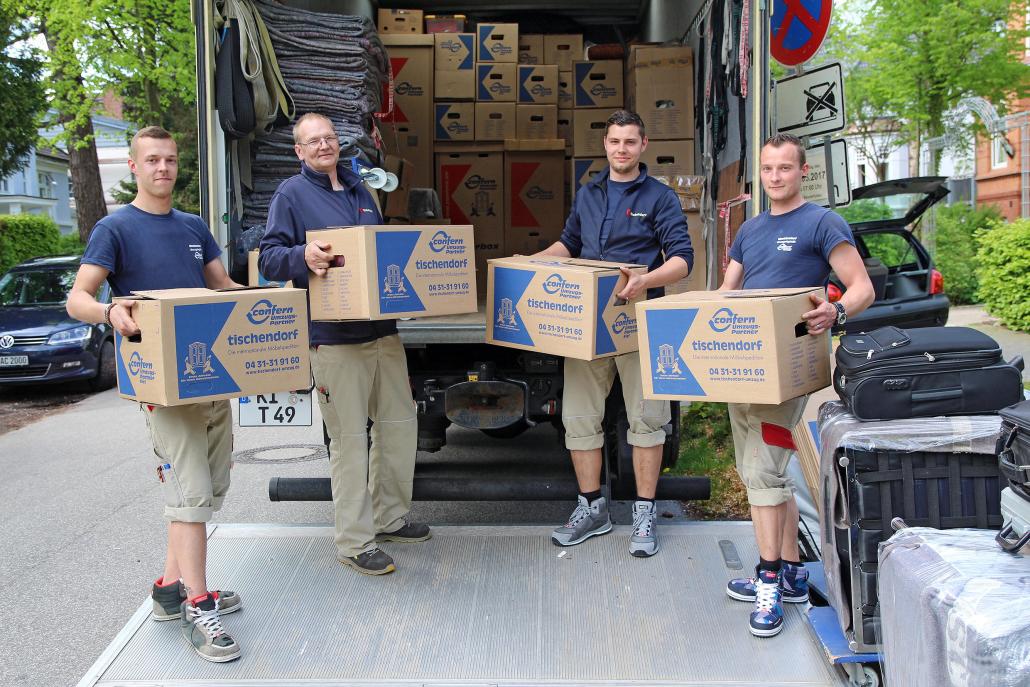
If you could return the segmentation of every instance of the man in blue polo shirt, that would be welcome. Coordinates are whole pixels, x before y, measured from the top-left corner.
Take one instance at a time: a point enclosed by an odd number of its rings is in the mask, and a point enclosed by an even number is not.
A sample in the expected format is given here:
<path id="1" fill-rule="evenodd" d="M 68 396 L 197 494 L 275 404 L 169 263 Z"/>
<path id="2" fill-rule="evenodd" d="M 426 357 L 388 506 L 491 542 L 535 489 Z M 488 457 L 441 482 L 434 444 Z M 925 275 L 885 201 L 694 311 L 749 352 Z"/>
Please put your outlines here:
<path id="1" fill-rule="evenodd" d="M 604 144 L 610 167 L 578 190 L 573 207 L 559 240 L 540 254 L 647 265 L 646 274 L 624 273 L 629 281 L 617 297 L 629 300 L 645 293 L 649 299 L 663 295 L 663 287 L 686 277 L 693 263 L 693 252 L 680 202 L 672 189 L 648 176 L 640 157 L 647 145 L 644 123 L 636 113 L 618 109 L 606 121 Z M 553 530 L 552 543 L 568 547 L 612 530 L 606 498 L 601 495 L 601 483 L 604 407 L 616 374 L 620 377 L 629 425 L 627 440 L 632 447 L 636 491 L 633 528 L 629 549 L 632 556 L 649 557 L 657 553 L 655 494 L 670 414 L 669 402 L 643 399 L 639 353 L 635 352 L 589 361 L 565 358 L 562 418 L 580 492 L 577 505 L 566 524 Z"/>
<path id="2" fill-rule="evenodd" d="M 418 542 L 431 538 L 429 526 L 405 520 L 411 504 L 417 436 L 417 422 L 404 351 L 393 319 L 380 321 L 312 322 L 310 326 L 311 363 L 320 408 L 330 439 L 330 473 L 335 514 L 335 540 L 338 561 L 364 574 L 381 575 L 395 571 L 394 559 L 377 547 L 377 542 Z M 342 256 L 333 255 L 331 244 L 317 240 L 308 242 L 306 231 L 325 227 L 381 224 L 382 220 L 372 196 L 348 165 L 340 163 L 339 139 L 330 120 L 321 114 L 308 113 L 299 118 L 294 127 L 295 151 L 301 163 L 301 172 L 282 183 L 271 200 L 266 231 L 260 245 L 259 267 L 266 279 L 291 280 L 299 288 L 307 288 L 310 273 L 321 275 Z M 370 449 L 367 422 L 373 420 Z"/>
<path id="3" fill-rule="evenodd" d="M 826 336 L 833 326 L 866 309 L 874 298 L 873 288 L 847 223 L 838 214 L 804 200 L 800 185 L 808 170 L 801 140 L 787 133 L 771 137 L 761 149 L 760 172 L 762 186 L 770 200 L 771 209 L 743 223 L 732 244 L 721 290 L 808 287 L 825 287 L 832 268 L 847 288 L 840 302 L 832 303 L 812 295 L 813 310 L 802 315 L 812 336 Z M 730 580 L 725 591 L 733 599 L 754 603 L 749 626 L 753 635 L 766 638 L 780 633 L 783 621 L 782 601 L 800 603 L 808 601 L 807 572 L 801 564 L 797 539 L 799 516 L 791 481 L 785 475 L 792 445 L 790 432 L 800 419 L 807 401 L 807 395 L 777 404 L 729 404 L 737 470 L 747 490 L 760 558 L 754 577 Z"/>

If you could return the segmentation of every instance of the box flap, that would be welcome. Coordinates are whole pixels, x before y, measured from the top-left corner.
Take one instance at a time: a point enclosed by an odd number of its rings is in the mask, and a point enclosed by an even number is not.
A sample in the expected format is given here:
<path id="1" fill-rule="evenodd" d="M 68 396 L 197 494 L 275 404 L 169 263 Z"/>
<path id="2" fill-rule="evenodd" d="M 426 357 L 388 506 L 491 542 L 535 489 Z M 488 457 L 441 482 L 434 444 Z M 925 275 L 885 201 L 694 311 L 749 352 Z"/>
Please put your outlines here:
<path id="1" fill-rule="evenodd" d="M 821 292 L 824 290 L 819 287 L 798 287 L 794 288 L 762 289 L 730 290 L 724 291 L 720 294 L 726 298 L 763 298 L 792 296 L 810 292 Z"/>
<path id="2" fill-rule="evenodd" d="M 142 300 L 166 300 L 190 298 L 203 298 L 210 297 L 218 293 L 213 290 L 205 288 L 179 288 L 174 289 L 135 291 L 131 292 Z"/>
<path id="3" fill-rule="evenodd" d="M 621 267 L 632 268 L 646 268 L 646 266 L 637 264 L 590 260 L 578 258 L 571 258 L 567 260 L 569 265 L 582 266 L 597 269 L 617 269 Z"/>

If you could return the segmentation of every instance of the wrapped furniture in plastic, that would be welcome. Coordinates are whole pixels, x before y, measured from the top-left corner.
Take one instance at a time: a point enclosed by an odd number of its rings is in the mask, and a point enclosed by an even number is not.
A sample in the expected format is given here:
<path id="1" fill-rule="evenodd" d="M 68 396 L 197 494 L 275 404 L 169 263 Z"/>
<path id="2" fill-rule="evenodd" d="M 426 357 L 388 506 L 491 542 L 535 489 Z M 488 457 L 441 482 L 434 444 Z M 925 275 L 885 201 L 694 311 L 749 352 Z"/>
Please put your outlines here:
<path id="1" fill-rule="evenodd" d="M 879 558 L 879 583 L 885 683 L 890 686 L 919 687 L 1013 687 L 1030 685 L 1030 558 L 1005 553 L 996 545 L 994 531 L 960 529 L 944 531 L 927 528 L 909 528 L 900 531 L 881 547 Z"/>
<path id="2" fill-rule="evenodd" d="M 863 422 L 848 413 L 839 401 L 824 404 L 819 411 L 821 504 L 820 539 L 830 601 L 854 651 L 869 652 L 878 650 L 877 547 L 892 535 L 891 519 L 901 516 L 909 526 L 1001 529 L 1000 496 L 1003 485 L 993 448 L 1001 420 L 996 416 L 966 416 Z"/>

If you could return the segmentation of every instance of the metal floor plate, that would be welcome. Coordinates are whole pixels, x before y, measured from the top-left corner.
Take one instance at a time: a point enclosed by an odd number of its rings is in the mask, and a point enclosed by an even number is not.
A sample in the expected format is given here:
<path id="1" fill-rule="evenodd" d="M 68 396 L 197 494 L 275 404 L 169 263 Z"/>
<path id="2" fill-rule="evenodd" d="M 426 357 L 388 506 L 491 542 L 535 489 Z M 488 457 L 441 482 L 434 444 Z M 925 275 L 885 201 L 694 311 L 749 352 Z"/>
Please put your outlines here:
<path id="1" fill-rule="evenodd" d="M 821 685 L 842 685 L 842 677 L 828 665 L 795 605 L 786 605 L 785 628 L 778 638 L 756 639 L 747 632 L 748 605 L 728 599 L 723 591 L 724 581 L 743 572 L 727 569 L 719 542 L 731 541 L 745 566 L 757 557 L 750 523 L 674 523 L 659 527 L 661 552 L 650 560 L 628 556 L 629 527 L 616 527 L 614 533 L 565 550 L 550 544 L 548 526 L 435 527 L 433 539 L 421 544 L 384 544 L 397 563 L 397 572 L 380 578 L 357 574 L 336 562 L 331 527 L 219 525 L 209 543 L 209 578 L 213 584 L 240 592 L 245 608 L 223 619 L 226 627 L 243 645 L 243 658 L 228 664 L 211 664 L 200 659 L 179 635 L 178 622 L 153 623 L 148 598 L 80 685 L 506 685 Z"/>

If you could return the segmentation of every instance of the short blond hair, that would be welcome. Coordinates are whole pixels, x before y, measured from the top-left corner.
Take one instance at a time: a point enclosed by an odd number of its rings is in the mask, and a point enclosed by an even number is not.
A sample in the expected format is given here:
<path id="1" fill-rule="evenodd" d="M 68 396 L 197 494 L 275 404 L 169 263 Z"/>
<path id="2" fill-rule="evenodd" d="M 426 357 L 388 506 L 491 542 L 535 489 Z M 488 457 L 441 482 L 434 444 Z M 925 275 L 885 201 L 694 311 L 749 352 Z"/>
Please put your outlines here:
<path id="1" fill-rule="evenodd" d="M 130 157 L 135 161 L 137 150 L 137 144 L 140 139 L 145 138 L 150 138 L 164 140 L 174 140 L 171 134 L 161 126 L 148 126 L 137 131 L 133 136 L 130 143 Z"/>
<path id="2" fill-rule="evenodd" d="M 292 130 L 294 142 L 298 145 L 302 143 L 299 138 L 299 127 L 305 122 L 314 119 L 322 119 L 329 123 L 335 133 L 335 126 L 330 118 L 322 114 L 313 112 L 309 112 L 304 114 L 296 120 Z"/>

